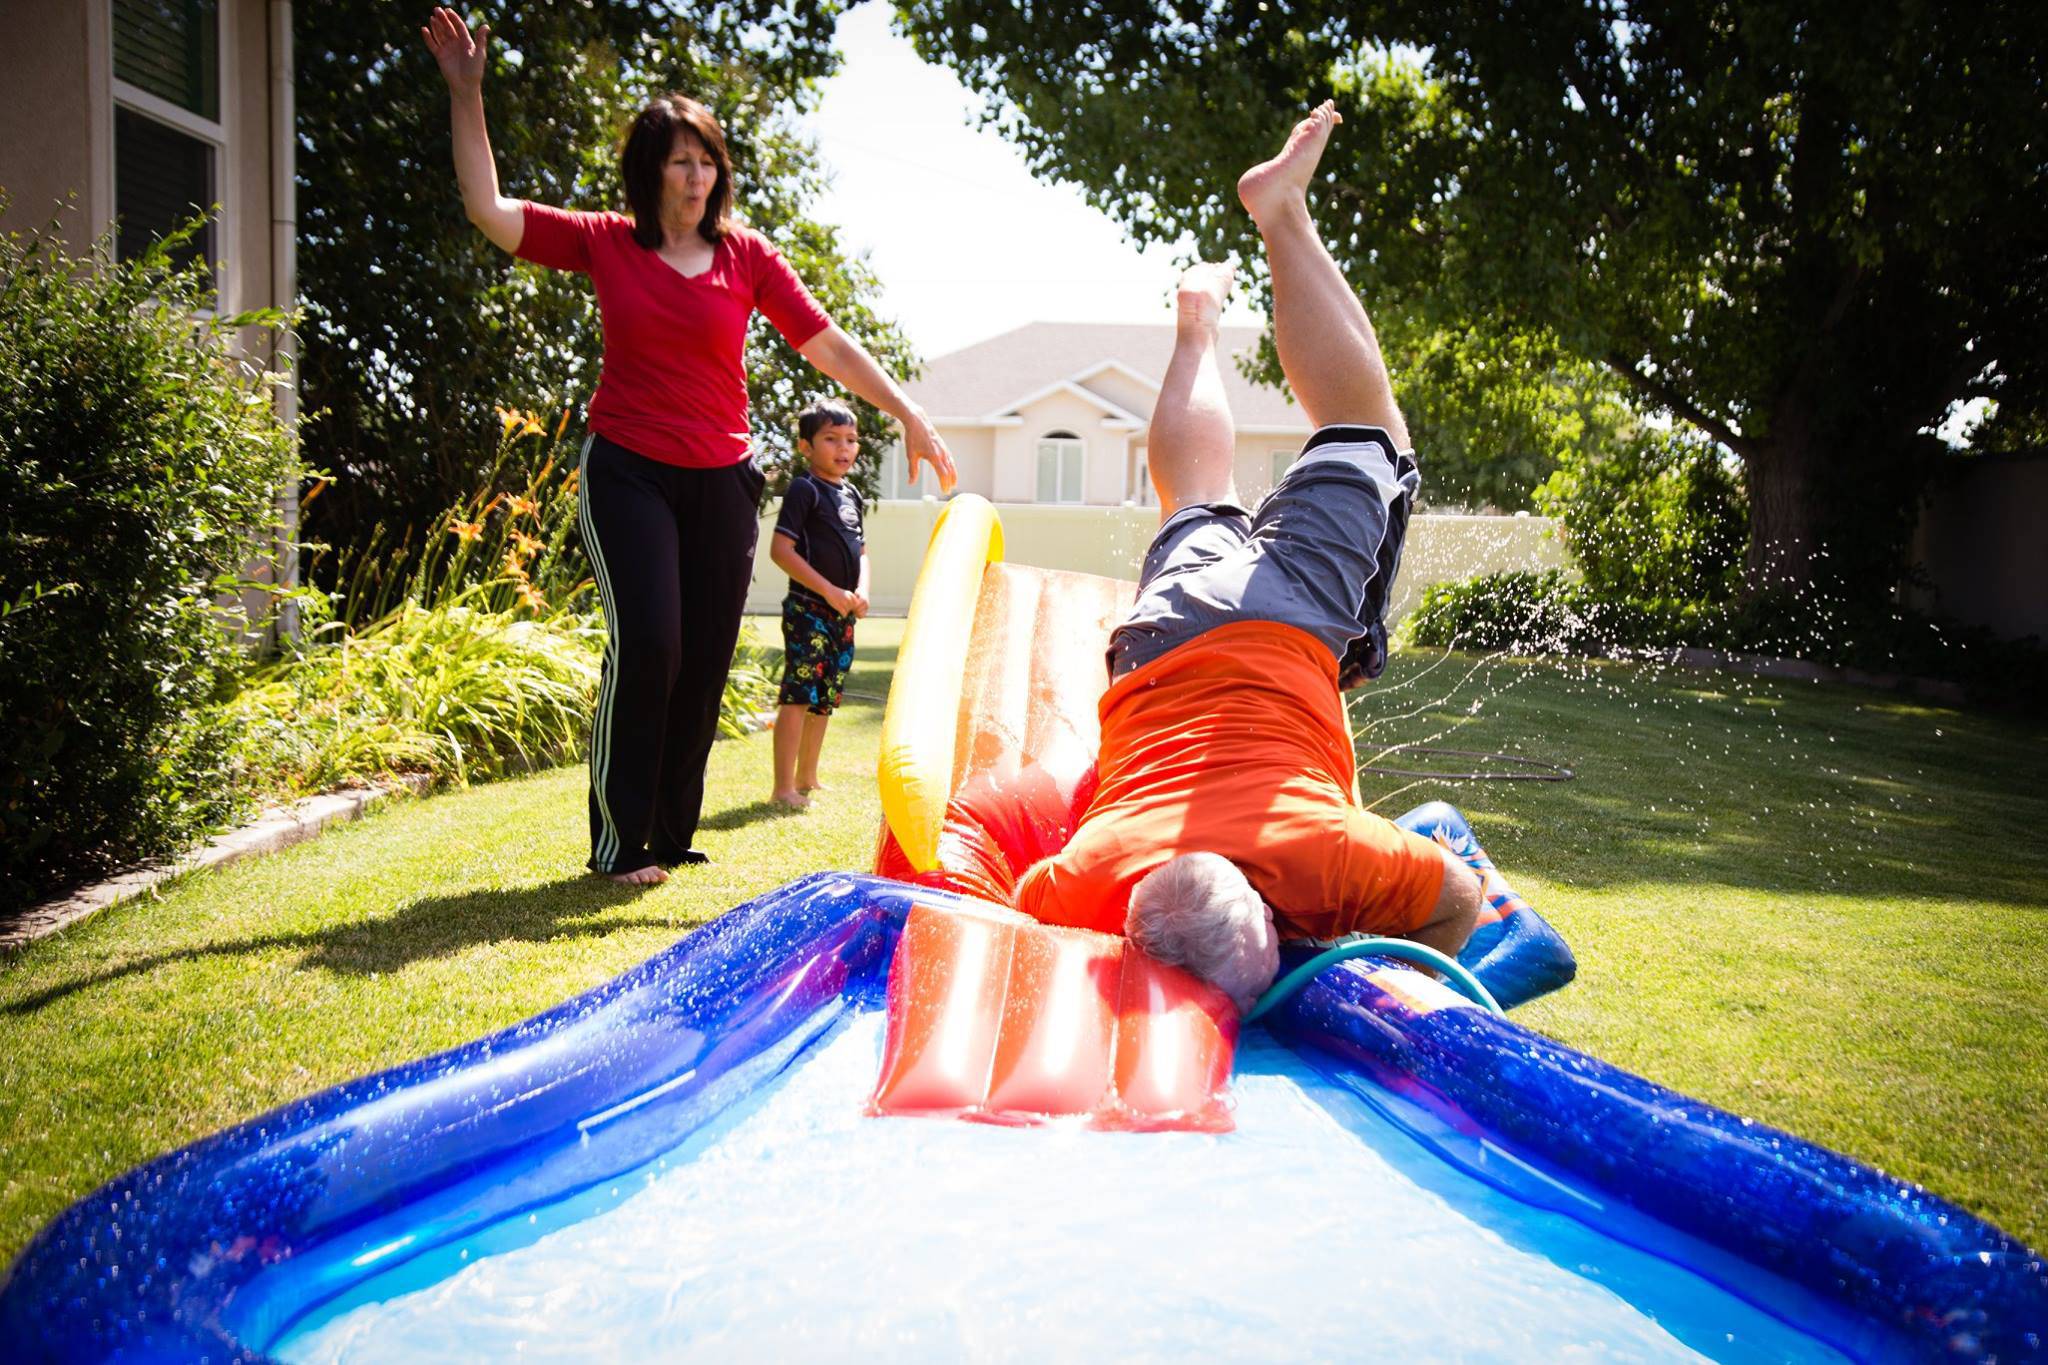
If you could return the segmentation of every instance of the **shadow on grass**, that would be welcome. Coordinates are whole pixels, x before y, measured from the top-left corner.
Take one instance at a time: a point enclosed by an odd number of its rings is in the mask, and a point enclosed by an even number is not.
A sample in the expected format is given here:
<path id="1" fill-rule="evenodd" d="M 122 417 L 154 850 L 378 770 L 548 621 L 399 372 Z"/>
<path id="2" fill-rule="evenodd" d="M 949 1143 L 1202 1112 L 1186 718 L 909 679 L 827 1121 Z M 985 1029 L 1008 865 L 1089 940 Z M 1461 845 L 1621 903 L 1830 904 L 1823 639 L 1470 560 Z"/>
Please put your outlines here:
<path id="1" fill-rule="evenodd" d="M 406 905 L 391 914 L 310 931 L 222 941 L 143 956 L 45 988 L 0 1008 L 0 1014 L 27 1016 L 80 992 L 177 963 L 289 949 L 305 949 L 298 970 L 319 969 L 360 976 L 393 972 L 415 962 L 448 956 L 479 944 L 510 941 L 541 943 L 571 938 L 600 937 L 625 928 L 676 928 L 675 920 L 664 917 L 618 917 L 606 914 L 643 896 L 651 887 L 625 886 L 595 877 L 579 877 L 514 890 L 484 890 L 426 898 Z"/>
<path id="2" fill-rule="evenodd" d="M 806 812 L 768 800 L 762 800 L 716 812 L 700 819 L 698 828 L 702 830 L 727 831 L 745 827 L 764 820 L 778 820 L 802 815 Z"/>

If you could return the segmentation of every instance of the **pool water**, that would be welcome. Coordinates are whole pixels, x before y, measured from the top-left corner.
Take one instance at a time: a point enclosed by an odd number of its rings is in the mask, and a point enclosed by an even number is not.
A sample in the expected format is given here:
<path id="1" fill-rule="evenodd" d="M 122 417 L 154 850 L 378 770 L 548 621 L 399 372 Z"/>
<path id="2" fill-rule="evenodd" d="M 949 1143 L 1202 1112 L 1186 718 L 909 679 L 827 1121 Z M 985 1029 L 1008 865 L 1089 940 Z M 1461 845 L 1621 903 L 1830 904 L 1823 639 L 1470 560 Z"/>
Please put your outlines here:
<path id="1" fill-rule="evenodd" d="M 1456 1171 L 1260 1031 L 1247 1036 L 1233 1083 L 1238 1130 L 1227 1135 L 1123 1134 L 862 1116 L 878 1071 L 884 1017 L 868 1012 L 836 1026 L 774 1083 L 632 1177 L 390 1270 L 269 1347 L 285 1361 L 751 1359 L 1035 1359 L 1111 1355 L 1121 1360 L 1357 1358 L 1368 1354 L 1464 1361 L 1834 1360 L 1840 1356 L 1686 1270 L 1604 1238 L 1574 1219 L 1530 1208 Z"/>

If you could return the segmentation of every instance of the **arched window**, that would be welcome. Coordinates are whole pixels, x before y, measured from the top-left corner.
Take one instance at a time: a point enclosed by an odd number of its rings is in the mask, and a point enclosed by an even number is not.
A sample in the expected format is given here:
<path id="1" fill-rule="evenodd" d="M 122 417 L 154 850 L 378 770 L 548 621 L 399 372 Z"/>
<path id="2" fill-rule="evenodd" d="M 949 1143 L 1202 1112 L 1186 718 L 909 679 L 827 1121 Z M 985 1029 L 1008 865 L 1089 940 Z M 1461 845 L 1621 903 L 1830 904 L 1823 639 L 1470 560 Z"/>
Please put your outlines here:
<path id="1" fill-rule="evenodd" d="M 1056 430 L 1044 434 L 1037 443 L 1037 467 L 1036 498 L 1039 503 L 1077 503 L 1082 502 L 1083 442 L 1071 431 Z"/>

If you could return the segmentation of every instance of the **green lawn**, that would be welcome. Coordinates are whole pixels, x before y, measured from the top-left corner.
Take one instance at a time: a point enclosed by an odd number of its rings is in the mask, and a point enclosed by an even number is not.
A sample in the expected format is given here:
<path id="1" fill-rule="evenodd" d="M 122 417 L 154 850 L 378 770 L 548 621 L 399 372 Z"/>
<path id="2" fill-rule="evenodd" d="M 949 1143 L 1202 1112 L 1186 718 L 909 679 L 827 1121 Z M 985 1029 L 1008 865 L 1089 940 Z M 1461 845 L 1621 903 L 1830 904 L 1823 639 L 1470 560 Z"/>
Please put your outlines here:
<path id="1" fill-rule="evenodd" d="M 1403 657 L 1355 710 L 1368 739 L 1514 752 L 1573 767 L 1570 784 L 1365 781 L 1386 814 L 1440 795 L 1462 805 L 1506 872 L 1573 942 L 1582 966 L 1576 984 L 1517 1013 L 1522 1022 L 1655 1079 L 1870 1160 L 1972 1207 L 2038 1246 L 2048 1246 L 2048 1010 L 2037 974 L 2048 959 L 2048 855 L 2038 834 L 2048 810 L 2033 771 L 2041 728 L 1857 691 L 1608 666 Z M 768 736 L 717 745 L 703 844 L 717 861 L 645 892 L 585 878 L 584 774 L 576 768 L 404 804 L 284 853 L 187 880 L 155 901 L 109 912 L 0 964 L 0 1256 L 11 1256 L 45 1219 L 107 1178 L 164 1150 L 350 1076 L 465 1041 L 605 980 L 729 907 L 812 868 L 868 866 L 880 813 L 872 782 L 881 707 L 854 699 L 835 722 L 824 753 L 829 792 L 804 816 L 770 811 Z M 902 623 L 864 623 L 853 691 L 883 694 Z"/>

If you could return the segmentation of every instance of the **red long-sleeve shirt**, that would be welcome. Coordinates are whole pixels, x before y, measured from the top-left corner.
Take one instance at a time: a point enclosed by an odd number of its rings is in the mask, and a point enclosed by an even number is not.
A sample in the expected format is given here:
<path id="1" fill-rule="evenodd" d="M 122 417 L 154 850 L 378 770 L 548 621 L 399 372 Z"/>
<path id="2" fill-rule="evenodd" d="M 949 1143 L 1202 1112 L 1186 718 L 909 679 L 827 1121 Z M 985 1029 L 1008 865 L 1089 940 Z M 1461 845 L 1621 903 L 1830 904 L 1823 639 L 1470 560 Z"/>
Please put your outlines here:
<path id="1" fill-rule="evenodd" d="M 772 244 L 753 230 L 738 226 L 717 244 L 711 266 L 688 278 L 632 238 L 632 219 L 620 214 L 572 211 L 526 202 L 523 230 L 517 255 L 540 265 L 590 274 L 597 295 L 604 338 L 603 363 L 586 424 L 603 437 L 653 460 L 702 469 L 738 463 L 747 457 L 751 439 L 744 352 L 749 317 L 758 309 L 793 346 L 801 347 L 830 324 L 830 319 Z"/>

